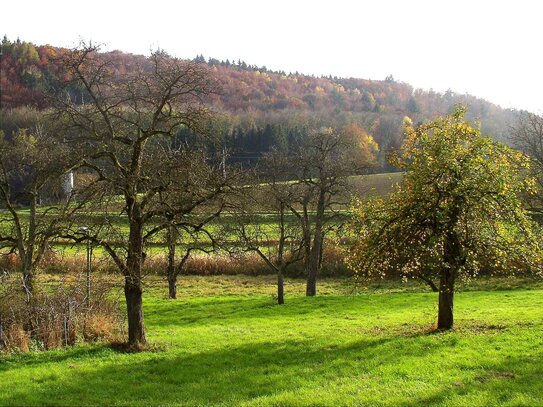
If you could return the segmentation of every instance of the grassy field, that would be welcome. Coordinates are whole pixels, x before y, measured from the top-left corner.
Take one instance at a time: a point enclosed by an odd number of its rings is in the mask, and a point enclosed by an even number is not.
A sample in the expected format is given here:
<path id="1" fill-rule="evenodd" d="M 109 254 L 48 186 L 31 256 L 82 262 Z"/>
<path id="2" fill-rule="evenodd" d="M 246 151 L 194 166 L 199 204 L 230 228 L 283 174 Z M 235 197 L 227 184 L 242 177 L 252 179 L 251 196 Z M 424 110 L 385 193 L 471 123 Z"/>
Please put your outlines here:
<path id="1" fill-rule="evenodd" d="M 0 405 L 234 405 L 275 406 L 294 405 L 543 405 L 543 284 L 517 280 L 477 281 L 464 287 L 455 297 L 456 329 L 448 333 L 433 333 L 432 328 L 436 315 L 436 294 L 422 292 L 423 288 L 413 283 L 406 286 L 389 283 L 375 283 L 354 293 L 351 280 L 323 280 L 319 286 L 319 296 L 311 299 L 303 296 L 304 285 L 302 280 L 287 280 L 285 306 L 274 305 L 274 278 L 226 277 L 183 277 L 180 282 L 179 298 L 176 302 L 165 298 L 166 287 L 159 279 L 151 279 L 145 292 L 146 326 L 155 350 L 137 354 L 122 353 L 102 344 L 76 346 L 65 350 L 0 356 Z"/>
<path id="2" fill-rule="evenodd" d="M 392 173 L 385 173 L 373 174 L 362 176 L 354 176 L 349 178 L 349 182 L 354 188 L 356 195 L 362 198 L 375 197 L 383 197 L 395 191 L 396 185 L 402 182 L 403 173 L 399 172 L 394 172 Z"/>
<path id="3" fill-rule="evenodd" d="M 362 198 L 366 198 L 380 196 L 385 196 L 394 191 L 396 185 L 402 181 L 402 173 L 384 173 L 352 176 L 347 179 L 350 186 L 349 193 Z M 117 212 L 113 211 L 115 215 L 108 218 L 110 222 L 118 232 L 126 235 L 128 232 L 128 219 L 126 214 L 120 215 L 121 209 L 120 207 Z M 105 214 L 101 212 L 86 212 L 80 221 L 82 226 L 95 223 L 95 218 L 101 221 Z M 259 216 L 255 218 L 255 222 L 264 225 L 274 223 L 275 214 L 263 212 Z M 29 209 L 18 209 L 22 222 L 28 222 Z M 65 245 L 58 241 L 55 245 L 66 249 L 76 247 L 67 241 Z M 9 225 L 3 222 L 0 226 L 0 231 L 7 232 Z M 221 219 L 221 222 L 228 222 L 230 215 L 226 211 L 224 215 Z M 211 223 L 210 230 L 214 230 L 220 226 L 216 223 Z M 45 206 L 38 209 L 38 212 L 47 210 L 52 207 Z M 348 215 L 349 213 L 349 206 L 341 209 Z M 294 216 L 289 214 L 288 217 L 294 220 Z M 345 202 L 349 202 L 348 198 L 344 197 Z M 82 243 L 77 246 L 83 246 L 86 244 Z M 161 235 L 158 240 L 163 238 Z"/>

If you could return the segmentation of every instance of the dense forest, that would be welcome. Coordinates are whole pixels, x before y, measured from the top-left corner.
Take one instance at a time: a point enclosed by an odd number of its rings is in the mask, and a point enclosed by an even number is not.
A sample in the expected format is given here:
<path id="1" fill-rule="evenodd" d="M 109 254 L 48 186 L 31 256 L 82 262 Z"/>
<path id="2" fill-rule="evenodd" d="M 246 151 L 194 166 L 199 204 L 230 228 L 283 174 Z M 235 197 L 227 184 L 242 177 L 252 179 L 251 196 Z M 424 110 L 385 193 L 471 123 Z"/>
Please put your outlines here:
<path id="1" fill-rule="evenodd" d="M 481 122 L 482 133 L 507 143 L 509 126 L 515 122 L 518 112 L 511 109 L 504 109 L 488 101 L 466 94 L 458 94 L 450 90 L 444 93 L 415 89 L 411 85 L 395 80 L 391 74 L 383 80 L 372 80 L 352 78 L 322 77 L 277 71 L 251 65 L 243 61 L 223 61 L 198 55 L 195 61 L 208 65 L 219 85 L 215 94 L 209 97 L 208 103 L 220 114 L 210 126 L 221 141 L 221 148 L 228 149 L 231 161 L 252 162 L 273 146 L 283 149 L 288 149 L 307 134 L 309 129 L 319 127 L 342 127 L 354 125 L 372 135 L 380 147 L 379 170 L 388 170 L 385 158 L 388 152 L 401 145 L 403 120 L 407 116 L 416 124 L 451 112 L 456 104 L 462 103 L 469 107 L 467 119 Z M 1 108 L 12 108 L 29 105 L 41 109 L 48 107 L 47 94 L 53 91 L 63 71 L 59 64 L 59 57 L 68 50 L 48 45 L 37 45 L 19 40 L 11 41 L 5 36 L 2 42 L 1 81 Z M 146 62 L 146 57 L 117 51 L 102 54 L 102 58 L 111 62 L 110 68 L 120 77 Z M 72 97 L 85 104 L 85 95 L 80 89 L 72 88 Z"/>

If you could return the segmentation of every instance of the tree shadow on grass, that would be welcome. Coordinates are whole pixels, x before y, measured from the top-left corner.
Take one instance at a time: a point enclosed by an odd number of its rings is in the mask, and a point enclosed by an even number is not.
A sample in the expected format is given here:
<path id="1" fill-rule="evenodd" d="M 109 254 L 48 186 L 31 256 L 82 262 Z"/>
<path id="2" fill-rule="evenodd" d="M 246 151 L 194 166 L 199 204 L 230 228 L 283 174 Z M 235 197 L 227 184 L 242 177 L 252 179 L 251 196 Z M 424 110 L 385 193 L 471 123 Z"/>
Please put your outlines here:
<path id="1" fill-rule="evenodd" d="M 64 348 L 40 352 L 17 353 L 0 357 L 0 373 L 6 372 L 10 370 L 19 368 L 21 366 L 41 366 L 47 364 L 61 363 L 67 361 L 71 361 L 75 362 L 79 360 L 87 361 L 93 358 L 101 358 L 107 355 L 111 355 L 114 351 L 109 344 L 96 343 L 91 345 L 80 345 L 73 347 Z"/>
<path id="2" fill-rule="evenodd" d="M 165 353 L 130 355 L 120 360 L 101 361 L 96 368 L 86 368 L 78 372 L 71 372 L 69 379 L 65 380 L 39 381 L 31 386 L 22 386 L 16 393 L 0 395 L 0 404 L 9 405 L 34 404 L 69 405 L 79 404 L 120 405 L 228 405 L 250 402 L 254 399 L 315 385 L 325 385 L 330 380 L 357 372 L 366 372 L 397 357 L 390 352 L 391 343 L 402 338 L 380 338 L 354 342 L 341 346 L 318 346 L 309 341 L 294 341 L 253 343 L 230 348 L 226 347 L 195 354 L 177 354 Z M 420 354 L 421 349 L 414 349 L 411 356 Z"/>
<path id="3" fill-rule="evenodd" d="M 454 360 L 456 334 L 429 335 L 421 331 L 412 335 L 397 335 L 363 339 L 342 344 L 333 341 L 317 343 L 314 339 L 248 343 L 237 346 L 222 345 L 198 353 L 168 352 L 133 354 L 117 354 L 101 347 L 94 349 L 75 349 L 62 355 L 46 355 L 20 362 L 35 367 L 48 367 L 50 363 L 65 362 L 52 378 L 41 372 L 9 394 L 0 392 L 0 405 L 22 405 L 37 404 L 60 405 L 212 405 L 263 404 L 263 400 L 281 405 L 282 396 L 316 391 L 319 398 L 302 400 L 304 404 L 332 405 L 361 403 L 415 405 L 453 404 L 462 405 L 471 404 L 469 397 L 475 394 L 482 395 L 478 404 L 494 405 L 511 401 L 515 404 L 515 394 L 537 394 L 541 401 L 543 368 L 539 362 L 543 356 L 541 348 L 535 348 L 533 353 L 525 357 L 510 357 L 504 352 L 495 361 L 486 357 L 482 366 L 462 365 L 462 359 Z M 445 374 L 443 381 L 432 385 L 431 390 L 417 385 L 419 371 L 410 367 L 403 373 L 404 366 L 428 366 L 428 363 L 439 365 L 432 371 L 438 375 L 451 363 L 457 373 L 466 371 L 459 382 L 450 382 Z M 329 385 L 344 380 L 356 386 L 364 375 L 373 383 L 369 393 L 360 395 L 350 394 L 334 395 L 332 390 L 324 393 L 322 389 L 337 388 Z M 96 362 L 84 360 L 89 351 Z M 392 389 L 398 390 L 396 395 L 386 394 Z M 10 372 L 4 372 L 9 379 Z M 407 386 L 404 393 L 401 386 Z"/>

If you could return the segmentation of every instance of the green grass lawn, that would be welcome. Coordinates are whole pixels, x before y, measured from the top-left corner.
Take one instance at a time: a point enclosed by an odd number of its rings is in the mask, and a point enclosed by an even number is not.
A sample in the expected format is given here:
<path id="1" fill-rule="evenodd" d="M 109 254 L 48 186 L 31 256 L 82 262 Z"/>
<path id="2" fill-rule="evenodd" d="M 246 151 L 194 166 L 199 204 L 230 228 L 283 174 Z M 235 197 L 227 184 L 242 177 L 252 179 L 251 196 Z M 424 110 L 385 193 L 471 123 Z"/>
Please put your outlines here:
<path id="1" fill-rule="evenodd" d="M 323 280 L 318 298 L 303 297 L 303 280 L 288 280 L 285 306 L 274 304 L 274 280 L 270 277 L 184 277 L 180 279 L 179 300 L 165 299 L 166 287 L 160 280 L 152 279 L 146 290 L 145 308 L 148 337 L 156 350 L 137 354 L 120 353 L 105 345 L 80 345 L 64 350 L 0 356 L 0 405 L 246 405 L 264 406 L 307 405 L 543 405 L 543 285 L 501 283 L 492 285 L 492 290 L 481 291 L 488 285 L 477 282 L 457 294 L 455 307 L 456 329 L 448 333 L 432 333 L 432 327 L 436 317 L 437 294 L 421 292 L 419 287 L 412 284 L 405 289 L 389 284 L 373 285 L 352 295 L 352 282 L 345 280 Z"/>

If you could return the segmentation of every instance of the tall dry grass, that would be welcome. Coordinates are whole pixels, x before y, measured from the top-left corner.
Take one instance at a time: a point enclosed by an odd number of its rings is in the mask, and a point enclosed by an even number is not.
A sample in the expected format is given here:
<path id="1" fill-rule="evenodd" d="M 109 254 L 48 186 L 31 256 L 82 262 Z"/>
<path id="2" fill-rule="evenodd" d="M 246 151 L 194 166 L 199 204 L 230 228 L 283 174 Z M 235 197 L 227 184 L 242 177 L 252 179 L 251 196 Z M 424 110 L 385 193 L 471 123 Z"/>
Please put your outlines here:
<path id="1" fill-rule="evenodd" d="M 257 254 L 250 252 L 239 256 L 233 257 L 225 253 L 199 254 L 192 255 L 187 262 L 183 274 L 194 275 L 248 275 L 253 276 L 275 274 Z M 52 253 L 44 258 L 39 270 L 48 274 L 76 274 L 86 270 L 86 256 L 82 254 L 63 255 Z M 336 246 L 328 245 L 323 254 L 321 276 L 328 277 L 338 277 L 351 275 L 345 262 L 344 250 Z M 167 258 L 165 254 L 154 254 L 147 257 L 144 264 L 144 270 L 145 274 L 165 275 L 167 267 Z M 106 255 L 101 256 L 93 256 L 92 267 L 92 273 L 106 274 L 116 274 L 118 270 L 112 260 Z M 14 255 L 0 257 L 0 274 L 3 270 L 11 273 L 16 273 L 18 268 L 18 258 Z M 304 263 L 300 262 L 291 266 L 287 271 L 287 277 L 305 277 Z"/>
<path id="2" fill-rule="evenodd" d="M 93 281 L 91 292 L 91 302 L 88 306 L 84 281 L 80 279 L 64 279 L 44 284 L 36 284 L 32 297 L 27 298 L 21 287 L 20 280 L 16 274 L 4 274 L 0 282 L 0 351 L 23 351 L 49 349 L 71 345 L 78 342 L 102 340 L 114 342 L 124 340 L 124 320 L 120 311 L 119 300 L 112 296 L 111 283 L 101 280 Z"/>

